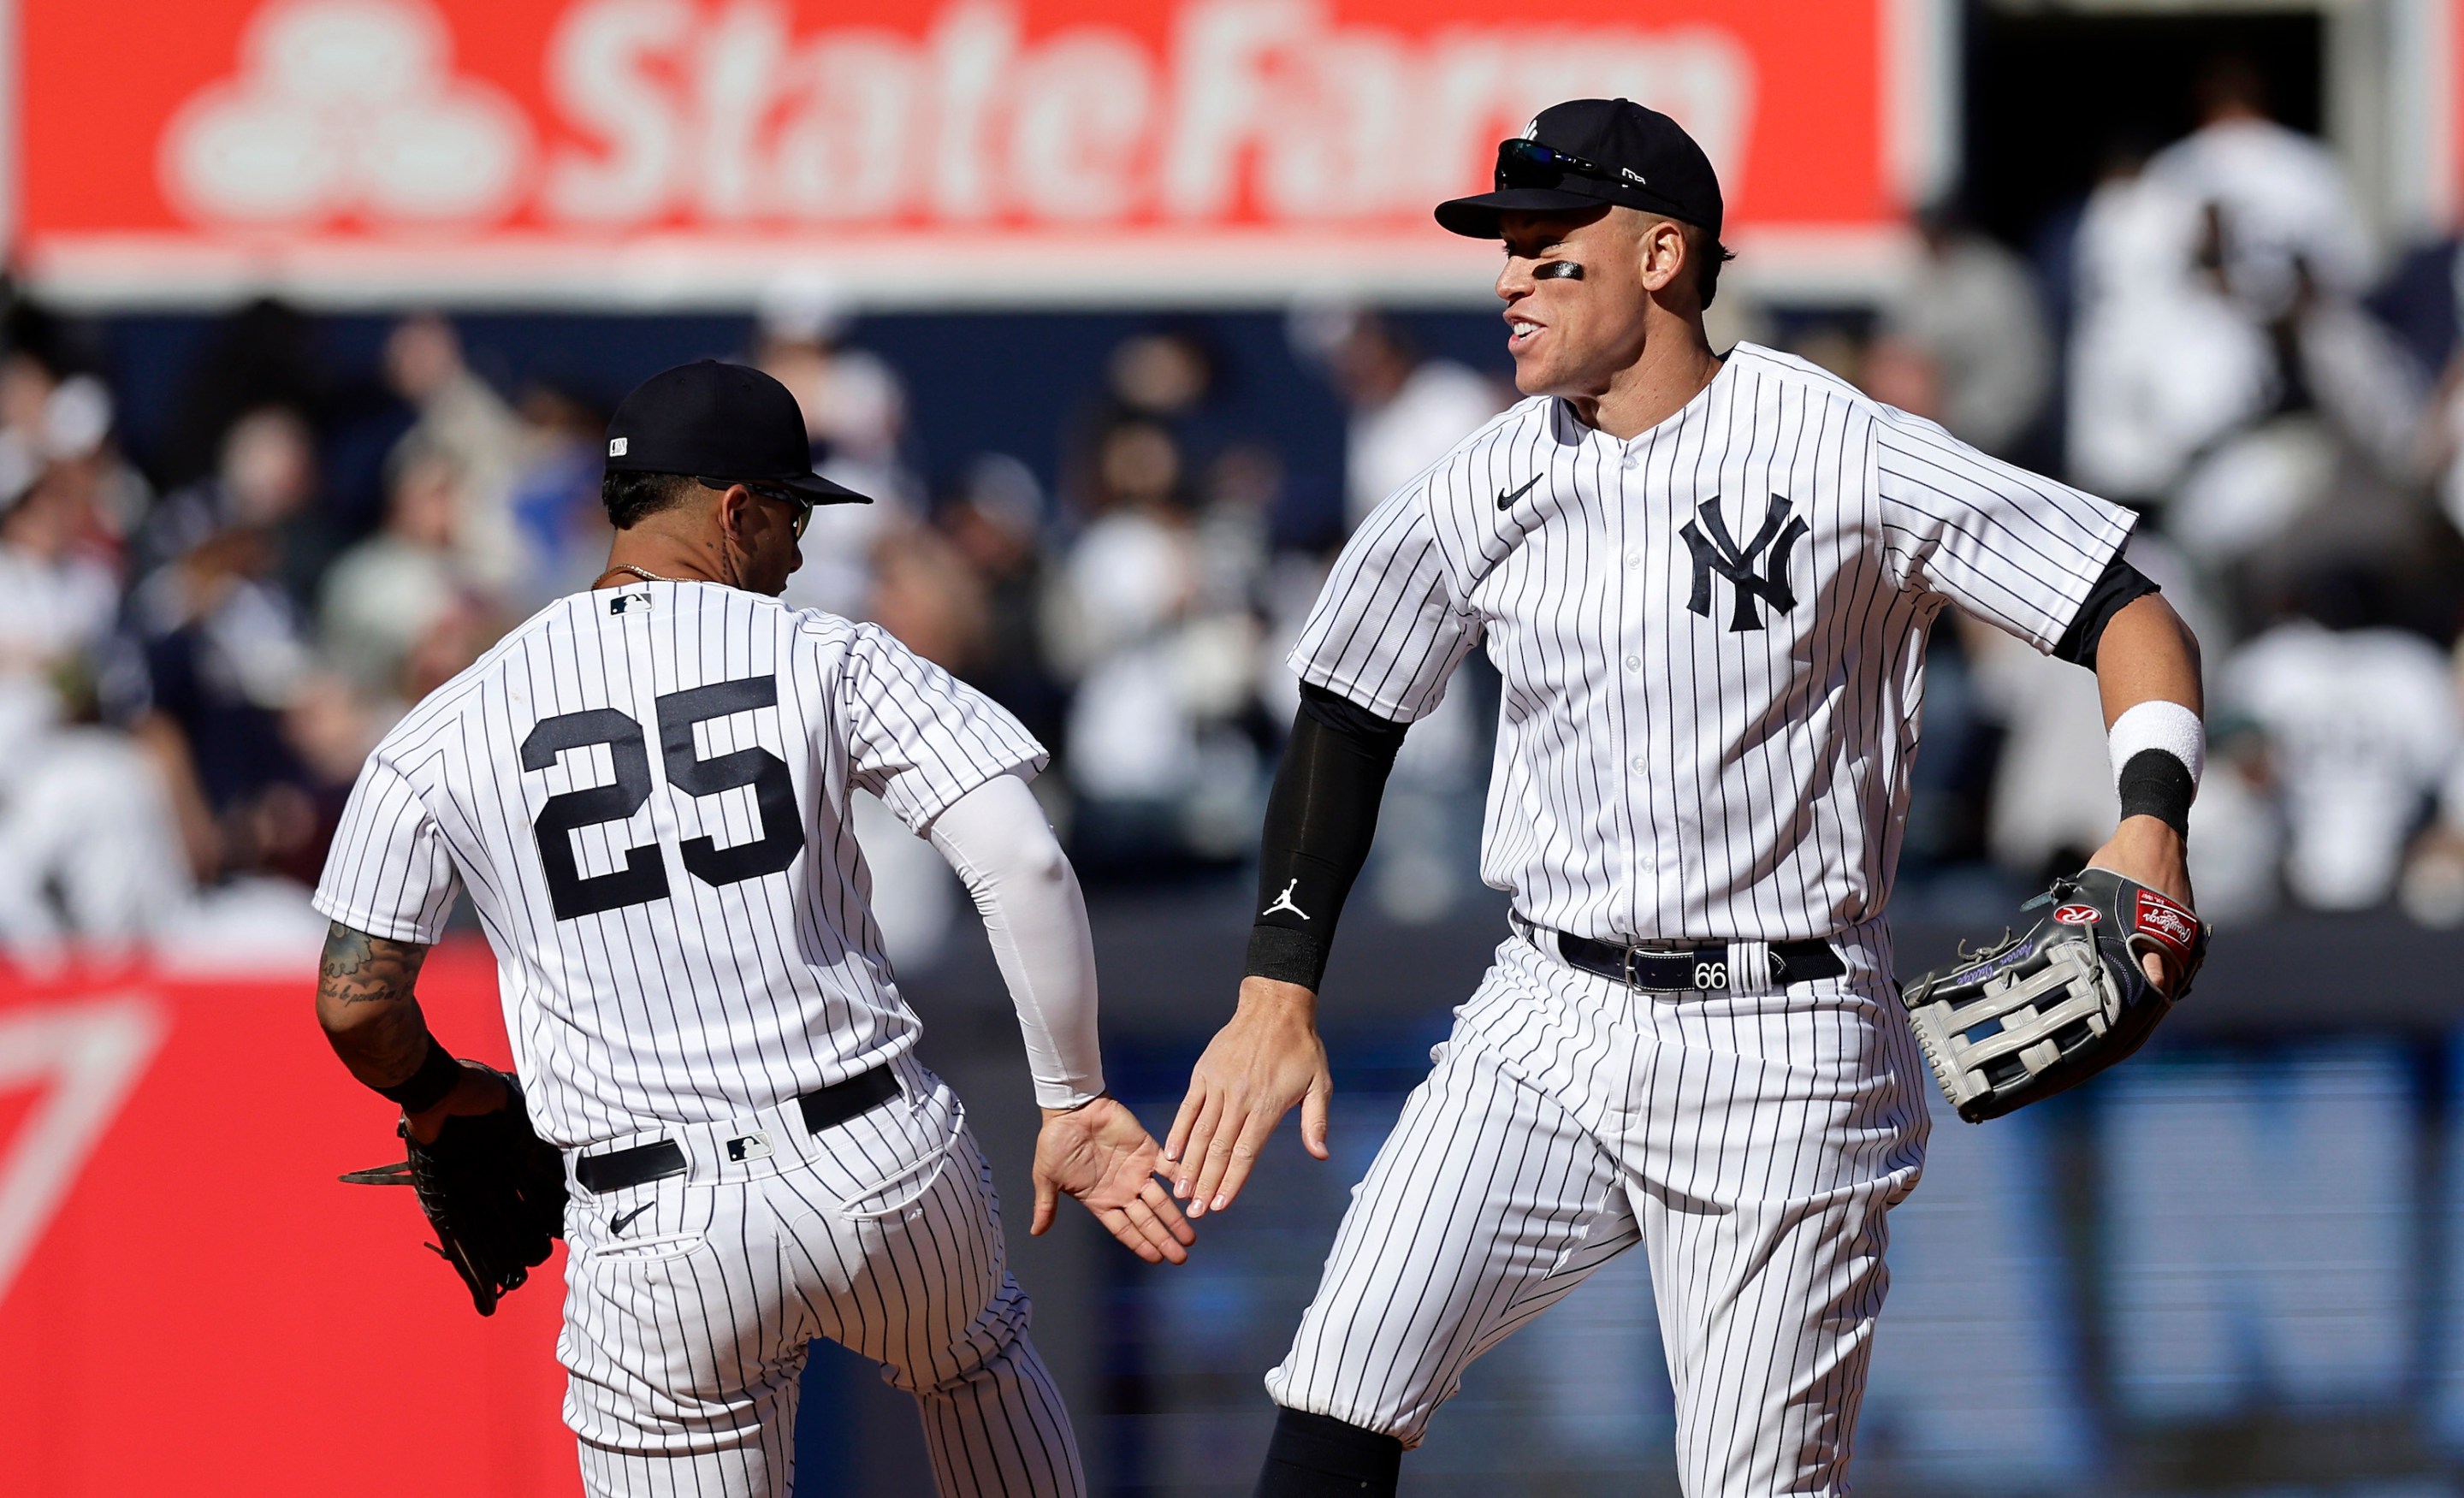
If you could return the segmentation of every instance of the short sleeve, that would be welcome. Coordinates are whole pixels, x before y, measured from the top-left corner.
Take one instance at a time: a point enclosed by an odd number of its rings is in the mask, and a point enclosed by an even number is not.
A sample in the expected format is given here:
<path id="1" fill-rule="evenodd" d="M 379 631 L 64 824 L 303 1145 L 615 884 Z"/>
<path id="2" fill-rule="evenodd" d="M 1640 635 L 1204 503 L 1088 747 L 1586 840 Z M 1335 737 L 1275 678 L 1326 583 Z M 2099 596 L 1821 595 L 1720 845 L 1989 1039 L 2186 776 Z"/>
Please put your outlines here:
<path id="1" fill-rule="evenodd" d="M 432 945 L 442 938 L 460 885 L 438 825 L 407 779 L 384 760 L 373 758 L 365 764 L 341 815 L 312 906 L 341 926 L 388 940 Z"/>
<path id="2" fill-rule="evenodd" d="M 1386 717 L 1408 724 L 1437 708 L 1451 673 L 1480 637 L 1479 620 L 1459 602 L 1419 485 L 1400 490 L 1372 512 L 1343 549 L 1287 662 L 1304 682 L 1322 688 Z"/>
<path id="3" fill-rule="evenodd" d="M 852 783 L 879 797 L 910 828 L 921 832 L 952 803 L 998 776 L 1018 771 L 1030 778 L 1046 764 L 1049 754 L 1006 710 L 913 651 L 877 625 L 856 625 L 841 685 L 841 705 L 848 730 Z"/>
<path id="4" fill-rule="evenodd" d="M 1964 610 L 2051 653 L 2101 575 L 2126 543 L 2136 517 L 2120 506 L 1995 459 L 1956 439 L 1933 423 L 1885 408 L 1876 420 L 1876 483 L 1886 554 L 1902 587 L 1945 596 Z"/>

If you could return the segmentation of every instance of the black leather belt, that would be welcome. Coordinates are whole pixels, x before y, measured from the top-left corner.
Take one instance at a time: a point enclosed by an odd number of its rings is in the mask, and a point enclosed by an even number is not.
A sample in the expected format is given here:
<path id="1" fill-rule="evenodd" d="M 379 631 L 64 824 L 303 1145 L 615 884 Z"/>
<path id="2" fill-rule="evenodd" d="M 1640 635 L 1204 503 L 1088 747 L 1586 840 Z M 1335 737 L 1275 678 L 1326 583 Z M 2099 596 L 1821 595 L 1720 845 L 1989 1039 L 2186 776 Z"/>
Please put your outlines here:
<path id="1" fill-rule="evenodd" d="M 1642 991 L 1718 992 L 1733 987 L 1731 947 L 1726 943 L 1705 943 L 1689 947 L 1626 946 L 1552 931 L 1536 926 L 1514 914 L 1510 924 L 1519 935 L 1546 953 L 1551 946 L 1540 939 L 1544 933 L 1554 938 L 1555 954 L 1570 965 Z M 1829 942 L 1815 938 L 1770 942 L 1767 946 L 1770 961 L 1769 984 L 1778 986 L 1842 976 L 1847 970 L 1843 961 Z"/>
<path id="2" fill-rule="evenodd" d="M 580 1158 L 575 1165 L 576 1179 L 587 1190 L 598 1196 L 685 1173 L 688 1164 L 681 1147 L 671 1140 L 662 1140 Z M 899 1086 L 890 1068 L 885 1066 L 800 1096 L 797 1101 L 807 1134 L 815 1134 L 847 1121 L 898 1095 Z"/>

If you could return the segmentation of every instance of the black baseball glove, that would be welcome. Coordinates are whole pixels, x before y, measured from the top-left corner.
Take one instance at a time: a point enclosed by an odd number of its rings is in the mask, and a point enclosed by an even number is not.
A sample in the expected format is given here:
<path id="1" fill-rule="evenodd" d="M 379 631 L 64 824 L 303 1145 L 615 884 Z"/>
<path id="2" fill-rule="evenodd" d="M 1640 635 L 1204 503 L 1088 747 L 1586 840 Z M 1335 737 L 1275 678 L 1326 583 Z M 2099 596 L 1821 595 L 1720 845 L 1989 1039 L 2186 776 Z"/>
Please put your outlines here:
<path id="1" fill-rule="evenodd" d="M 407 1122 L 399 1128 L 408 1154 L 404 1162 L 341 1175 L 343 1183 L 411 1186 L 439 1242 L 428 1245 L 453 1267 L 469 1288 L 478 1313 L 491 1316 L 499 1298 L 526 1282 L 528 1270 L 547 1260 L 551 1239 L 561 1238 L 566 1188 L 560 1153 L 532 1131 L 516 1078 L 500 1073 L 511 1097 L 507 1108 L 482 1114 L 448 1116 L 434 1143 L 424 1144 L 409 1135 Z"/>
<path id="2" fill-rule="evenodd" d="M 2054 909 L 2022 936 L 2013 937 L 1923 977 L 1903 993 L 1912 1024 L 1943 1092 L 1966 1120 L 1981 1123 L 2068 1089 L 2127 1057 L 2140 1046 L 2175 1002 L 2186 996 L 2207 951 L 2209 929 L 2181 903 L 2110 870 L 2092 868 L 2055 882 L 2022 911 L 2051 904 Z M 2150 982 L 2141 958 L 2151 952 L 2162 958 L 2170 990 Z"/>

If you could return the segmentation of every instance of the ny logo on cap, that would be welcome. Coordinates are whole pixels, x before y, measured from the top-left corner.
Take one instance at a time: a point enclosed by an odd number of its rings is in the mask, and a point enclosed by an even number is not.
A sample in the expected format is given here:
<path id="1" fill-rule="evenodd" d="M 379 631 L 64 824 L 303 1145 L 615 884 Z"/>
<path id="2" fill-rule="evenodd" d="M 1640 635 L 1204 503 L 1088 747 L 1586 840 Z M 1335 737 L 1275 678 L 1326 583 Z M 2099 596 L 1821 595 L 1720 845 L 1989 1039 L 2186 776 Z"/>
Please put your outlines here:
<path id="1" fill-rule="evenodd" d="M 1793 610 L 1796 600 L 1787 578 L 1793 548 L 1811 530 L 1804 518 L 1793 517 L 1792 501 L 1773 493 L 1762 525 L 1750 544 L 1740 550 L 1725 525 L 1716 495 L 1697 508 L 1697 521 L 1689 521 L 1680 532 L 1692 552 L 1693 583 L 1688 610 L 1706 619 L 1710 615 L 1713 573 L 1727 579 L 1735 588 L 1734 606 L 1727 628 L 1732 632 L 1765 628 L 1766 623 L 1755 606 L 1756 598 L 1779 613 Z M 1758 576 L 1753 567 L 1758 559 L 1767 560 L 1764 571 Z"/>

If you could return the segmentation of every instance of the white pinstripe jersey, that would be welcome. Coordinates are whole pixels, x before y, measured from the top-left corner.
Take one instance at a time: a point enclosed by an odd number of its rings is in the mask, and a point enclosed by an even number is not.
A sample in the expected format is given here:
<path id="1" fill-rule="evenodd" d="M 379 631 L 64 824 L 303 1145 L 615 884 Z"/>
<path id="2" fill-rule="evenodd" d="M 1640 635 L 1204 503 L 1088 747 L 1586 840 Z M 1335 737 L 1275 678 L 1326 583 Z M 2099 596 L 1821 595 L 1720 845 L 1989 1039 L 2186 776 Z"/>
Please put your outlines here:
<path id="1" fill-rule="evenodd" d="M 433 944 L 465 885 L 496 956 L 507 1023 L 535 1125 L 552 1142 L 577 1148 L 675 1123 L 726 1121 L 869 1069 L 912 1047 L 919 1024 L 899 995 L 868 903 L 869 877 L 849 824 L 849 788 L 871 790 L 911 827 L 922 828 L 962 794 L 1003 771 L 1041 769 L 1045 752 L 1008 714 L 877 628 L 712 584 L 653 583 L 571 596 L 551 605 L 416 707 L 375 749 L 349 800 L 314 903 L 331 920 L 387 939 Z"/>
<path id="2" fill-rule="evenodd" d="M 1585 426 L 1557 398 L 1526 399 L 1485 426 L 1374 512 L 1344 549 L 1288 661 L 1301 677 L 1384 716 L 1410 722 L 1433 709 L 1462 656 L 1482 641 L 1503 677 L 1501 719 L 1484 838 L 1483 875 L 1533 922 L 1600 940 L 1822 937 L 1881 914 L 1898 857 L 1920 719 L 1925 632 L 1947 601 L 2050 651 L 2127 537 L 2133 518 L 2119 507 L 1996 460 L 1792 357 L 1740 342 L 1708 386 L 1678 412 L 1628 442 Z"/>

